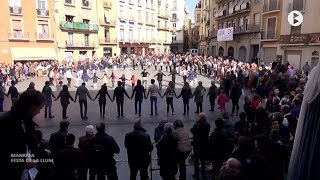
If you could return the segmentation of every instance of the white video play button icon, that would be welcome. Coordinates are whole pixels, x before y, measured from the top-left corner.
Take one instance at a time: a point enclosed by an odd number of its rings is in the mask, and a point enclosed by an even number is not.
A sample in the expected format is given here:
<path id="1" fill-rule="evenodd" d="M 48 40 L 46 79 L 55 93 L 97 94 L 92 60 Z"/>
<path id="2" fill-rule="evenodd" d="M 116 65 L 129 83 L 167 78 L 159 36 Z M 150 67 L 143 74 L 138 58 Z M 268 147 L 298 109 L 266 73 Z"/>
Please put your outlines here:
<path id="1" fill-rule="evenodd" d="M 301 12 L 294 10 L 296 11 L 291 11 L 288 15 L 288 21 L 291 26 L 300 26 L 302 24 L 303 20 L 303 16 Z"/>

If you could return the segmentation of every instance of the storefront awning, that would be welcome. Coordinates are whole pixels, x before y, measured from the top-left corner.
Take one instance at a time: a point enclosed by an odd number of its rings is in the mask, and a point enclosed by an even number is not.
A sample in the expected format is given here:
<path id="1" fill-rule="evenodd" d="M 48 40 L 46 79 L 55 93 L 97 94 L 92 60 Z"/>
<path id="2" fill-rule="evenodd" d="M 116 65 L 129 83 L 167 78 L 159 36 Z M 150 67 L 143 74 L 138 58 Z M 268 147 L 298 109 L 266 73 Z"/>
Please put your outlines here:
<path id="1" fill-rule="evenodd" d="M 57 55 L 54 49 L 55 48 L 28 48 L 23 47 L 19 48 L 10 48 L 10 49 L 12 56 L 12 60 L 16 61 L 20 61 L 45 60 L 55 60 L 57 59 Z"/>

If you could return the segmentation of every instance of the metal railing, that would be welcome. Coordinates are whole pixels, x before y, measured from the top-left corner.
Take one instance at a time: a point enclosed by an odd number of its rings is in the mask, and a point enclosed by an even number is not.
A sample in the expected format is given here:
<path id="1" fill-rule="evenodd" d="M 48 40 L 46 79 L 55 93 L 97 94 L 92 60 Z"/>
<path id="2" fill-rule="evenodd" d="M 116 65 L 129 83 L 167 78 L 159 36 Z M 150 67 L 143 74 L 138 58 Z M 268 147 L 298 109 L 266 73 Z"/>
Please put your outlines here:
<path id="1" fill-rule="evenodd" d="M 37 40 L 54 40 L 54 35 L 53 34 L 41 33 L 36 33 L 36 36 Z"/>
<path id="2" fill-rule="evenodd" d="M 11 40 L 18 39 L 29 39 L 29 33 L 8 33 L 8 39 L 13 39 Z"/>
<path id="3" fill-rule="evenodd" d="M 16 6 L 9 6 L 9 10 L 10 14 L 22 14 L 22 7 Z"/>
<path id="4" fill-rule="evenodd" d="M 272 40 L 280 38 L 279 37 L 277 32 L 275 31 L 264 31 L 262 35 L 262 39 L 265 40 Z"/>
<path id="5" fill-rule="evenodd" d="M 95 47 L 95 44 L 94 43 L 89 41 L 90 42 L 86 41 L 68 41 L 67 39 L 66 43 L 66 47 L 73 48 L 82 48 Z"/>
<path id="6" fill-rule="evenodd" d="M 110 37 L 108 38 L 103 38 L 99 39 L 99 43 L 101 44 L 108 43 L 117 43 L 117 39 L 111 39 Z"/>
<path id="7" fill-rule="evenodd" d="M 45 9 L 37 9 L 37 15 L 40 16 L 49 16 L 49 10 Z"/>
<path id="8" fill-rule="evenodd" d="M 70 30 L 80 30 L 84 31 L 97 32 L 99 29 L 99 25 L 95 24 L 90 24 L 79 22 L 75 22 L 61 21 L 60 26 L 61 29 Z"/>
<path id="9" fill-rule="evenodd" d="M 264 4 L 263 7 L 263 12 L 276 11 L 280 11 L 281 9 L 280 5 L 281 5 L 279 1 L 277 0 L 270 0 L 269 3 Z"/>

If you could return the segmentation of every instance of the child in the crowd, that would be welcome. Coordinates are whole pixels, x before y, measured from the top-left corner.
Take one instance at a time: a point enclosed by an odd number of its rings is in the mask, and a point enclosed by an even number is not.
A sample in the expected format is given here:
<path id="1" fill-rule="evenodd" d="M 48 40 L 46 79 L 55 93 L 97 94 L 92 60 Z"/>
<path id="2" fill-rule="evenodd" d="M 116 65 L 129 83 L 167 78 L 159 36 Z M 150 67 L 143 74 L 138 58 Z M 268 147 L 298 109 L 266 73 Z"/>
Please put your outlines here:
<path id="1" fill-rule="evenodd" d="M 115 73 L 113 71 L 110 77 L 112 84 L 112 88 L 114 88 L 114 85 L 117 77 L 113 74 Z"/>
<path id="2" fill-rule="evenodd" d="M 222 90 L 218 97 L 218 103 L 220 111 L 223 113 L 225 112 L 225 105 L 229 100 L 229 99 L 226 94 L 225 91 L 226 90 Z"/>
<path id="3" fill-rule="evenodd" d="M 107 85 L 109 80 L 109 76 L 108 78 L 107 73 L 104 73 L 104 75 L 102 79 L 103 80 L 103 84 L 106 84 Z"/>
<path id="4" fill-rule="evenodd" d="M 137 80 L 133 74 L 131 78 L 130 81 L 131 79 L 132 89 L 133 89 Z"/>
<path id="5" fill-rule="evenodd" d="M 89 78 L 93 80 L 93 88 L 96 89 L 97 87 L 97 85 L 98 79 L 102 79 L 98 77 L 97 76 L 95 72 L 93 76 L 91 77 L 93 78 Z"/>

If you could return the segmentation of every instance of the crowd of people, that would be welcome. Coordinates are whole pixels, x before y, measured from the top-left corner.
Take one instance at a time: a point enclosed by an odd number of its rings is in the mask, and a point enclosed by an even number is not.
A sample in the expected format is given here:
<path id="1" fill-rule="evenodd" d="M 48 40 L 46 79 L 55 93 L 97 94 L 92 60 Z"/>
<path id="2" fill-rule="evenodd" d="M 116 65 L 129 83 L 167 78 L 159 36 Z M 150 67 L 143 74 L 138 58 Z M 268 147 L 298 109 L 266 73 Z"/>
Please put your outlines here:
<path id="1" fill-rule="evenodd" d="M 135 113 L 141 115 L 141 101 L 150 96 L 151 108 L 151 115 L 157 114 L 157 98 L 166 96 L 168 114 L 170 109 L 174 114 L 173 97 L 183 97 L 184 114 L 189 114 L 189 100 L 193 95 L 197 107 L 198 119 L 190 131 L 185 128 L 182 121 L 177 120 L 173 122 L 161 121 L 155 132 L 154 139 L 156 146 L 161 177 L 166 180 L 174 180 L 179 168 L 180 179 L 186 179 L 185 161 L 192 154 L 194 165 L 194 178 L 206 178 L 206 162 L 211 162 L 213 177 L 215 179 L 281 180 L 285 178 L 303 97 L 303 92 L 311 67 L 306 63 L 301 70 L 295 69 L 288 63 L 274 62 L 268 66 L 240 62 L 219 57 L 215 58 L 186 55 L 173 55 L 165 57 L 143 57 L 142 59 L 152 60 L 156 70 L 161 67 L 156 77 L 163 76 L 161 63 L 163 59 L 168 59 L 169 71 L 172 78 L 167 87 L 164 94 L 161 94 L 162 81 L 157 86 L 153 78 L 146 92 L 148 74 L 145 69 L 141 74 L 142 80 L 137 80 L 137 85 L 133 84 L 133 91 L 131 98 L 125 90 L 123 80 L 119 81 L 112 99 L 107 90 L 107 83 L 104 83 L 95 98 L 91 97 L 84 78 L 82 85 L 78 87 L 75 98 L 71 97 L 68 91 L 68 85 L 64 85 L 57 98 L 53 94 L 50 86 L 53 78 L 49 74 L 49 79 L 41 92 L 34 90 L 34 83 L 20 95 L 14 86 L 14 79 L 7 95 L 11 95 L 13 106 L 11 110 L 0 117 L 1 141 L 7 149 L 1 149 L 1 155 L 5 161 L 1 161 L 1 166 L 6 172 L 17 177 L 12 179 L 20 179 L 22 173 L 31 176 L 30 169 L 36 168 L 38 177 L 62 179 L 78 179 L 85 178 L 89 169 L 90 180 L 97 174 L 98 179 L 104 179 L 106 174 L 109 179 L 118 179 L 114 157 L 120 150 L 116 141 L 105 132 L 105 123 L 97 123 L 95 135 L 93 126 L 86 126 L 86 135 L 79 138 L 79 149 L 74 147 L 75 136 L 67 131 L 69 122 L 65 120 L 60 122 L 60 131 L 51 135 L 48 145 L 42 138 L 41 131 L 35 129 L 36 124 L 31 120 L 45 105 L 45 117 L 53 118 L 51 112 L 52 98 L 56 100 L 60 98 L 63 109 L 63 118 L 67 119 L 66 112 L 70 100 L 75 101 L 79 97 L 81 119 L 87 119 L 87 98 L 94 100 L 99 97 L 100 113 L 101 118 L 105 118 L 106 95 L 113 102 L 116 98 L 118 117 L 123 116 L 124 95 L 131 99 L 135 95 Z M 134 130 L 127 134 L 124 141 L 127 149 L 130 172 L 130 179 L 135 179 L 139 170 L 141 179 L 148 179 L 147 171 L 150 163 L 150 153 L 154 148 L 149 135 L 143 127 L 142 120 L 134 122 Z M 55 164 L 27 163 L 18 163 L 13 166 L 5 166 L 13 161 L 11 154 L 24 154 L 30 151 L 38 158 L 52 157 Z M 203 99 L 209 99 L 211 111 L 215 110 L 216 100 L 222 115 L 214 120 L 215 127 L 212 131 L 202 107 Z M 213 79 L 211 87 L 207 90 L 199 82 L 193 93 L 190 87 L 191 81 L 187 79 L 193 72 L 201 74 Z M 92 68 L 94 63 L 85 63 L 73 69 L 82 76 L 90 70 L 95 74 L 98 69 Z M 184 85 L 179 96 L 175 91 L 175 75 L 183 75 Z M 244 96 L 243 112 L 240 112 L 239 100 L 242 96 L 245 88 L 249 89 L 253 94 Z M 128 57 L 134 68 L 141 57 Z M 231 100 L 232 108 L 230 114 L 226 109 L 226 103 Z M 235 124 L 229 116 L 235 116 L 240 119 Z M 98 63 L 108 62 L 107 58 Z M 216 87 L 217 80 L 221 86 Z"/>

